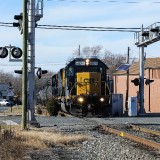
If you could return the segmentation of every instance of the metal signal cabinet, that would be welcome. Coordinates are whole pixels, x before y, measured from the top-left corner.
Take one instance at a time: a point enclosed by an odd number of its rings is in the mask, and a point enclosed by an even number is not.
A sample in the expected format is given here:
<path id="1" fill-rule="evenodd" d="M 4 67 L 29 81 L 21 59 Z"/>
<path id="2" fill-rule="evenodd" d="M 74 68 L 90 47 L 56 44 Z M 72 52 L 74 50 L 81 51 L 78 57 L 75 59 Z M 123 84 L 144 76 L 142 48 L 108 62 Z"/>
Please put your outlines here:
<path id="1" fill-rule="evenodd" d="M 123 114 L 123 94 L 112 94 L 111 98 L 112 96 L 111 101 L 112 101 L 111 104 L 112 108 L 111 106 L 112 113 L 111 111 L 113 117 L 114 116 L 122 116 Z"/>
<path id="2" fill-rule="evenodd" d="M 133 97 L 129 97 L 128 100 L 128 116 L 137 116 L 137 97 L 131 96 Z"/>

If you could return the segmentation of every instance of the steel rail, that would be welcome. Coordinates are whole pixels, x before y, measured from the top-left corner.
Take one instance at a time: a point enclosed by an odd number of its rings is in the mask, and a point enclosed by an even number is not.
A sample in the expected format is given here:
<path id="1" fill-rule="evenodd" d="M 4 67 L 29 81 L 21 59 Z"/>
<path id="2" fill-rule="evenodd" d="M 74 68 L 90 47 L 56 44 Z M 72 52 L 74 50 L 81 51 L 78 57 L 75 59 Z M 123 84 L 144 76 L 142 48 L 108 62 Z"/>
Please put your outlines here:
<path id="1" fill-rule="evenodd" d="M 149 140 L 135 136 L 133 135 L 119 130 L 111 128 L 105 125 L 101 124 L 102 129 L 106 132 L 113 133 L 124 138 L 130 139 L 131 140 L 140 144 L 142 144 L 149 147 L 160 150 L 160 143 L 153 142 Z"/>
<path id="2" fill-rule="evenodd" d="M 64 117 L 75 117 L 70 114 L 62 111 L 61 111 L 59 111 L 58 114 L 59 116 Z"/>
<path id="3" fill-rule="evenodd" d="M 152 134 L 155 135 L 160 136 L 160 132 L 153 130 L 141 127 L 134 125 L 129 125 L 131 126 L 133 130 L 139 131 Z"/>

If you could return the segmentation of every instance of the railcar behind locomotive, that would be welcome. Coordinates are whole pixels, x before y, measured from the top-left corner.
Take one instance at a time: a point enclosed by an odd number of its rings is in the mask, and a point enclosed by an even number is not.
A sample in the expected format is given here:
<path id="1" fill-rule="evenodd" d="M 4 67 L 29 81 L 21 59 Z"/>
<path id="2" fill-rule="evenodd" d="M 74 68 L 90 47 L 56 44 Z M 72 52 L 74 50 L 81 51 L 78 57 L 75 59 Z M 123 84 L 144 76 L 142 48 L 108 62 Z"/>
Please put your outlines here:
<path id="1" fill-rule="evenodd" d="M 90 57 L 92 58 L 76 58 L 70 62 L 69 63 L 65 68 L 60 69 L 60 70 L 57 74 L 53 75 L 52 84 L 52 90 L 53 98 L 59 102 L 61 106 L 61 110 L 69 113 L 75 115 L 81 115 L 85 116 L 90 115 L 105 115 L 109 113 L 110 111 L 110 93 L 107 80 L 107 72 L 108 68 L 105 63 L 102 62 L 102 61 L 95 57 Z"/>

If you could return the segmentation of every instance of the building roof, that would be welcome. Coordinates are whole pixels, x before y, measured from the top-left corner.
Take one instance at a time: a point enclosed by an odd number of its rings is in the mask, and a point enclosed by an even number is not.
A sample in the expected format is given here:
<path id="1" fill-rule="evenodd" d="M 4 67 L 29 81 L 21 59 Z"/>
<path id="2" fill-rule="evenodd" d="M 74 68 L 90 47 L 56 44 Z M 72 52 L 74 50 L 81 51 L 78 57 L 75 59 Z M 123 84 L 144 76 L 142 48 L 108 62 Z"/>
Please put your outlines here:
<path id="1" fill-rule="evenodd" d="M 155 57 L 157 58 L 146 58 L 144 68 L 147 69 L 160 69 L 160 57 Z M 132 75 L 139 75 L 139 62 L 136 62 L 132 64 L 129 69 L 129 74 Z M 125 75 L 127 72 L 123 70 L 118 70 L 120 71 L 117 71 L 113 74 L 116 75 Z"/>

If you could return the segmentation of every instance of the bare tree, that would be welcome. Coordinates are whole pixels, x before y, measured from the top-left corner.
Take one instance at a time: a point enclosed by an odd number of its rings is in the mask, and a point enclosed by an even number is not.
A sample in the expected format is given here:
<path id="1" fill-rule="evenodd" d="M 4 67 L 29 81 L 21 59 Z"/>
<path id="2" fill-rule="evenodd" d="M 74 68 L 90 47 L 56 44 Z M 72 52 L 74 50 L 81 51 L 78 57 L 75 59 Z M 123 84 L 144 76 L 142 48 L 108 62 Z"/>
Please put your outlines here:
<path id="1" fill-rule="evenodd" d="M 97 46 L 93 46 L 90 50 L 91 50 L 91 55 L 96 56 L 98 56 L 100 54 L 103 47 L 104 46 L 98 45 Z"/>
<path id="2" fill-rule="evenodd" d="M 87 46 L 82 49 L 82 53 L 80 54 L 86 55 L 84 56 L 89 57 L 91 52 L 91 48 L 88 46 Z"/>
<path id="3" fill-rule="evenodd" d="M 109 68 L 109 73 L 112 74 L 113 74 L 113 73 L 117 67 L 124 63 L 126 63 L 126 55 L 124 54 L 114 54 L 107 50 L 106 49 L 103 57 L 102 60 Z"/>
<path id="4" fill-rule="evenodd" d="M 92 47 L 88 46 L 87 46 L 83 48 L 82 47 L 82 51 L 80 51 L 80 54 L 86 56 L 84 57 L 94 56 L 98 56 L 100 53 L 103 47 L 104 46 L 99 45 L 93 46 Z M 75 50 L 73 54 L 73 55 L 78 56 L 79 55 L 79 49 L 77 50 Z"/>

